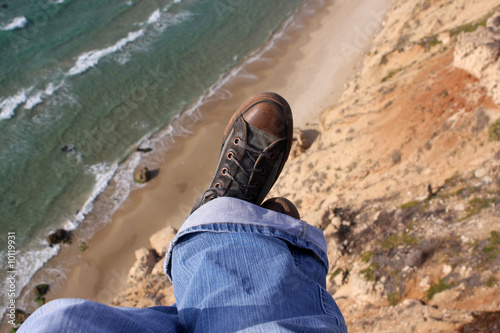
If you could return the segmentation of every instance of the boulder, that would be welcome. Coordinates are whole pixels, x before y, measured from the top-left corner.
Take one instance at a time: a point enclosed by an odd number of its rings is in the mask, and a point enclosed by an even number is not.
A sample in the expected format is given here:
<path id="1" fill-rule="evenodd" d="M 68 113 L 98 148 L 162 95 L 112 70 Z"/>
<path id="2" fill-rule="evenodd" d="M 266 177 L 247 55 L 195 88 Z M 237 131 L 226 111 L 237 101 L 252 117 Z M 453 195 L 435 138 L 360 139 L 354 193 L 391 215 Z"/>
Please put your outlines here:
<path id="1" fill-rule="evenodd" d="M 127 282 L 128 284 L 133 285 L 141 281 L 145 278 L 150 274 L 151 274 L 152 270 L 156 263 L 156 259 L 153 251 L 145 248 L 141 248 L 135 252 L 135 255 L 137 260 L 129 271 Z"/>
<path id="2" fill-rule="evenodd" d="M 291 151 L 291 157 L 294 158 L 305 152 L 308 148 L 309 149 L 316 138 L 320 133 L 315 130 L 302 130 L 295 128 L 294 131 L 293 141 Z"/>
<path id="3" fill-rule="evenodd" d="M 148 168 L 144 166 L 145 167 L 138 167 L 134 172 L 134 181 L 138 183 L 145 183 L 151 179 L 151 174 Z"/>
<path id="4" fill-rule="evenodd" d="M 40 284 L 35 287 L 37 295 L 44 296 L 46 295 L 48 291 L 50 286 L 47 284 Z"/>
<path id="5" fill-rule="evenodd" d="M 173 239 L 177 233 L 176 229 L 170 226 L 168 226 L 163 229 L 157 232 L 150 237 L 150 243 L 152 248 L 156 251 L 159 256 L 163 257 L 167 251 L 169 244 Z"/>
<path id="6" fill-rule="evenodd" d="M 56 244 L 63 243 L 71 243 L 71 236 L 69 232 L 63 229 L 57 229 L 55 232 L 47 236 L 46 238 L 48 242 L 50 247 L 51 247 Z"/>
<path id="7" fill-rule="evenodd" d="M 453 65 L 468 72 L 480 80 L 480 85 L 487 89 L 488 95 L 492 98 L 495 103 L 500 104 L 500 85 L 498 79 L 500 76 L 500 41 L 495 39 L 499 37 L 494 33 L 495 27 L 500 21 L 500 14 L 494 16 L 490 21 L 490 28 L 480 27 L 475 31 L 468 33 L 462 32 L 458 37 L 454 53 L 454 60 Z"/>

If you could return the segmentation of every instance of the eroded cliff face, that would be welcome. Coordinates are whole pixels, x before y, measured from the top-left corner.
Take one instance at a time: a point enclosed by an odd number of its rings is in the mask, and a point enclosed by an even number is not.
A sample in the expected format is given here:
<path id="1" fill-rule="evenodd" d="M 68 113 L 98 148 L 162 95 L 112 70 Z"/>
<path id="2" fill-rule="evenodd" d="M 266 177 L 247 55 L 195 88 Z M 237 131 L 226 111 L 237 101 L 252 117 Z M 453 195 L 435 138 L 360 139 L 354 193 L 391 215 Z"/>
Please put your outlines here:
<path id="1" fill-rule="evenodd" d="M 496 312 L 492 318 L 500 318 L 500 153 L 500 110 L 497 98 L 500 85 L 500 45 L 494 32 L 500 21 L 497 1 L 395 1 L 387 16 L 384 28 L 374 41 L 359 75 L 350 81 L 339 102 L 323 114 L 320 125 L 315 128 L 319 133 L 310 148 L 289 162 L 271 194 L 285 196 L 297 204 L 303 219 L 325 231 L 330 265 L 328 288 L 343 312 L 351 332 L 411 332 L 454 331 L 473 321 L 487 322 L 473 313 Z"/>
<path id="2" fill-rule="evenodd" d="M 327 278 L 328 291 L 334 296 L 346 319 L 350 332 L 433 332 L 465 330 L 480 322 L 484 325 L 495 325 L 500 308 L 500 141 L 500 110 L 498 96 L 500 71 L 498 33 L 498 1 L 399 0 L 394 2 L 386 18 L 384 27 L 373 42 L 358 75 L 349 82 L 339 102 L 323 113 L 320 123 L 295 132 L 302 147 L 296 148 L 269 196 L 286 196 L 297 205 L 303 219 L 325 231 L 331 270 Z M 115 299 L 114 305 L 137 306 L 170 305 L 173 301 L 172 288 L 158 263 L 156 269 L 150 253 L 143 250 L 145 257 L 137 261 L 152 266 L 130 274 L 141 278 L 129 280 L 129 288 Z"/>

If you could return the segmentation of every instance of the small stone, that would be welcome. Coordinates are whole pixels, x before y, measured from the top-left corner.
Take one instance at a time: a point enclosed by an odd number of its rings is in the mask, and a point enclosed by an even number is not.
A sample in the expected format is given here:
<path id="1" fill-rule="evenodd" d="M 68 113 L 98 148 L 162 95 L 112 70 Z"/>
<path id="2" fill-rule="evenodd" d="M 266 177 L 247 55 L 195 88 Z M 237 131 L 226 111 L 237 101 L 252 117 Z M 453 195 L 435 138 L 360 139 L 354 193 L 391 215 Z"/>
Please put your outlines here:
<path id="1" fill-rule="evenodd" d="M 442 42 L 442 44 L 446 46 L 447 45 L 449 44 L 451 40 L 450 33 L 448 32 L 443 32 L 438 35 L 438 40 Z"/>
<path id="2" fill-rule="evenodd" d="M 443 265 L 442 271 L 445 276 L 451 273 L 452 269 L 453 268 L 449 265 L 445 264 L 446 265 Z"/>
<path id="3" fill-rule="evenodd" d="M 491 178 L 488 174 L 487 176 L 483 177 L 482 181 L 485 185 L 489 185 L 489 184 L 493 183 L 493 181 L 492 176 Z"/>
<path id="4" fill-rule="evenodd" d="M 484 168 L 479 168 L 474 171 L 474 176 L 479 179 L 485 177 L 488 173 L 486 169 Z"/>
<path id="5" fill-rule="evenodd" d="M 454 210 L 457 211 L 464 211 L 465 209 L 465 208 L 463 203 L 459 203 L 455 205 Z"/>
<path id="6" fill-rule="evenodd" d="M 335 217 L 331 220 L 331 225 L 332 225 L 338 229 L 340 226 L 342 221 L 340 217 L 337 216 Z"/>
<path id="7" fill-rule="evenodd" d="M 404 262 L 405 266 L 414 267 L 420 266 L 424 261 L 424 255 L 422 251 L 418 250 L 411 250 L 405 257 Z"/>
<path id="8" fill-rule="evenodd" d="M 342 272 L 338 274 L 337 274 L 334 279 L 334 281 L 337 286 L 341 286 L 343 282 L 343 274 Z"/>
<path id="9" fill-rule="evenodd" d="M 422 289 L 427 290 L 430 286 L 430 282 L 429 284 L 430 278 L 429 276 L 426 276 L 420 281 L 419 285 Z"/>

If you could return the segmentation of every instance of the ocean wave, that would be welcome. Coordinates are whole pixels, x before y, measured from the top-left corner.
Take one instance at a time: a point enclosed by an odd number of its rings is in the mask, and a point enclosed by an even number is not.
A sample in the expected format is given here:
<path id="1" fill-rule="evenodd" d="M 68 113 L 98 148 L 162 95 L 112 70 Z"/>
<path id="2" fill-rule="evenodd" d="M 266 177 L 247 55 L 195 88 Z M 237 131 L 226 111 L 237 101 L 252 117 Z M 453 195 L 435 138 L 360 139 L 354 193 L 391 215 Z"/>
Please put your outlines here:
<path id="1" fill-rule="evenodd" d="M 157 9 L 152 13 L 148 19 L 147 24 L 153 24 L 159 21 L 161 17 L 161 13 L 159 9 Z"/>
<path id="2" fill-rule="evenodd" d="M 106 163 L 99 163 L 94 165 L 88 166 L 85 169 L 85 173 L 95 175 L 95 184 L 92 192 L 80 211 L 76 215 L 74 221 L 69 221 L 66 226 L 70 228 L 67 229 L 76 229 L 80 225 L 83 220 L 85 220 L 85 216 L 92 211 L 95 199 L 105 190 L 116 172 L 118 165 L 117 163 L 110 165 Z"/>
<path id="3" fill-rule="evenodd" d="M 26 102 L 28 94 L 30 93 L 33 87 L 26 89 L 24 88 L 17 92 L 14 96 L 8 97 L 0 101 L 0 120 L 9 119 L 13 117 L 18 106 Z"/>
<path id="4" fill-rule="evenodd" d="M 51 96 L 64 85 L 64 81 L 62 81 L 57 84 L 53 83 L 54 82 L 49 83 L 47 87 L 43 90 L 36 90 L 34 93 L 30 94 L 25 103 L 24 108 L 29 110 L 36 106 L 37 105 L 43 102 L 44 98 Z"/>
<path id="5" fill-rule="evenodd" d="M 173 3 L 167 5 L 163 10 L 157 9 L 149 16 L 148 20 L 141 25 L 148 26 L 152 26 L 158 31 L 163 32 L 167 28 L 171 26 L 176 25 L 183 22 L 192 16 L 191 12 L 185 10 L 175 14 L 167 12 Z M 178 1 L 174 3 L 179 3 Z"/>
<path id="6" fill-rule="evenodd" d="M 69 70 L 68 75 L 72 76 L 80 74 L 86 71 L 90 68 L 96 66 L 100 59 L 110 54 L 112 54 L 122 49 L 123 47 L 139 38 L 145 34 L 145 30 L 142 29 L 137 31 L 131 32 L 126 37 L 119 40 L 118 42 L 111 46 L 103 49 L 95 50 L 87 52 L 79 56 L 74 66 Z"/>
<path id="7" fill-rule="evenodd" d="M 19 16 L 21 17 L 15 17 L 13 21 L 0 29 L 1 30 L 6 31 L 15 30 L 13 29 L 23 28 L 27 23 L 27 19 L 23 16 Z"/>

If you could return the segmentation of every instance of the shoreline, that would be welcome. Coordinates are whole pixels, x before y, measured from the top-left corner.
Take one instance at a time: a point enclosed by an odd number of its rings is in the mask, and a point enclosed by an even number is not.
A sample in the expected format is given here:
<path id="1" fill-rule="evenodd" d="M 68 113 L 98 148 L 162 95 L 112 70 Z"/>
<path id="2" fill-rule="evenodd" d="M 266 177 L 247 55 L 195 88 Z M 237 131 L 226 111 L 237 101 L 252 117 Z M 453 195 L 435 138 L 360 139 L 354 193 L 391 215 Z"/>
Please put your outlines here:
<path id="1" fill-rule="evenodd" d="M 340 17 L 345 19 L 346 13 L 350 11 L 354 16 L 364 9 L 375 11 L 377 6 L 366 0 L 361 4 L 353 5 L 343 1 L 327 1 L 319 8 L 306 8 L 301 11 L 316 10 L 311 14 L 304 13 L 291 22 L 291 26 L 278 41 L 257 60 L 246 65 L 236 76 L 225 82 L 213 96 L 207 99 L 199 109 L 202 119 L 187 128 L 192 134 L 175 138 L 175 143 L 169 152 L 155 155 L 154 159 L 159 165 L 160 174 L 145 186 L 133 191 L 112 217 L 112 221 L 95 233 L 88 243 L 89 249 L 82 253 L 77 250 L 78 244 L 69 247 L 63 246 L 59 254 L 34 276 L 33 281 L 37 278 L 44 279 L 42 274 L 58 266 L 53 261 L 64 264 L 67 277 L 60 277 L 61 272 L 54 273 L 56 278 L 66 280 L 62 285 L 53 285 L 46 300 L 64 297 L 76 297 L 96 300 L 108 304 L 126 285 L 128 270 L 135 260 L 133 252 L 141 247 L 149 247 L 149 237 L 155 232 L 168 225 L 178 228 L 182 224 L 198 194 L 208 185 L 217 156 L 212 153 L 219 150 L 220 135 L 229 117 L 242 100 L 256 91 L 273 90 L 285 96 L 289 101 L 296 116 L 296 126 L 302 127 L 310 118 L 319 121 L 319 113 L 333 104 L 343 90 L 344 81 L 351 76 L 371 39 L 365 40 L 364 48 L 355 44 L 353 38 L 351 46 L 360 51 L 356 59 L 347 59 L 343 56 L 335 57 L 330 55 L 338 53 L 338 45 L 324 45 L 324 41 L 335 26 L 342 26 L 342 20 L 335 20 Z M 203 165 L 195 165 L 193 156 L 203 161 Z M 77 230 L 74 237 L 78 242 L 78 235 L 86 230 Z M 351 25 L 350 33 L 355 37 L 357 32 Z M 349 64 L 342 67 L 342 59 Z M 314 68 L 308 68 L 307 64 L 315 64 Z M 340 7 L 344 11 L 332 12 Z M 218 98 L 223 92 L 229 95 Z M 187 169 L 188 164 L 196 166 Z M 364 21 L 355 16 L 356 21 Z M 340 80 L 335 82 L 333 75 Z M 303 82 L 308 82 L 305 89 Z"/>

